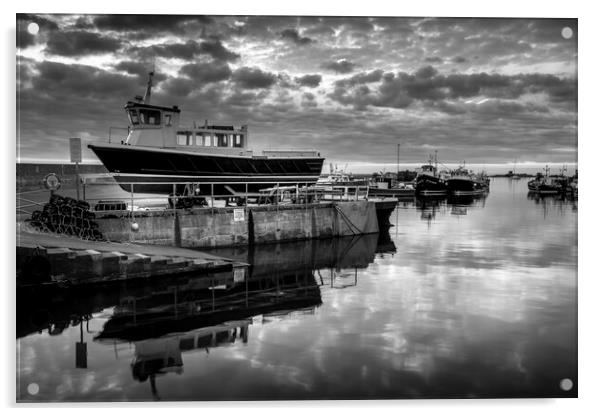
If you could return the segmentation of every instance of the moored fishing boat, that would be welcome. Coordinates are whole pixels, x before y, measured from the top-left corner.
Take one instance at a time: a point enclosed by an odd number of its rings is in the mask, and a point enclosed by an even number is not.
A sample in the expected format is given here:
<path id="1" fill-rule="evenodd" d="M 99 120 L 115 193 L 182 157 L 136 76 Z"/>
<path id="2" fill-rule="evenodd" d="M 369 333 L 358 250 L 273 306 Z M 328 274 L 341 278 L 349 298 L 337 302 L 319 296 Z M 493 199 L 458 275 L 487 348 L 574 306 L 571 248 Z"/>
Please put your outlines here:
<path id="1" fill-rule="evenodd" d="M 436 152 L 433 160 L 432 156 L 426 164 L 417 169 L 417 175 L 415 181 L 415 193 L 418 195 L 443 195 L 447 194 L 447 180 L 449 177 L 448 173 L 438 169 L 437 162 L 437 155 Z"/>
<path id="2" fill-rule="evenodd" d="M 145 97 L 137 96 L 135 101 L 128 101 L 125 110 L 129 121 L 127 137 L 119 143 L 97 143 L 87 146 L 95 153 L 122 188 L 127 191 L 161 194 L 182 194 L 190 191 L 188 183 L 193 185 L 195 195 L 224 194 L 235 194 L 239 192 L 257 192 L 261 189 L 279 184 L 313 184 L 319 179 L 324 159 L 316 150 L 272 150 L 256 155 L 248 148 L 249 134 L 247 126 L 236 127 L 229 125 L 194 124 L 190 126 L 179 126 L 180 110 L 177 106 L 169 107 L 150 104 L 153 72 L 150 72 Z"/>
<path id="3" fill-rule="evenodd" d="M 470 195 L 479 194 L 487 191 L 489 186 L 489 179 L 482 173 L 478 175 L 471 171 L 465 168 L 464 164 L 457 169 L 450 172 L 450 176 L 447 180 L 447 188 L 449 193 L 453 195 Z"/>
<path id="4" fill-rule="evenodd" d="M 561 187 L 557 181 L 553 178 L 549 176 L 549 168 L 547 165 L 545 168 L 544 174 L 538 173 L 534 179 L 528 182 L 528 187 L 529 191 L 534 192 L 541 194 L 555 194 L 561 192 Z"/>

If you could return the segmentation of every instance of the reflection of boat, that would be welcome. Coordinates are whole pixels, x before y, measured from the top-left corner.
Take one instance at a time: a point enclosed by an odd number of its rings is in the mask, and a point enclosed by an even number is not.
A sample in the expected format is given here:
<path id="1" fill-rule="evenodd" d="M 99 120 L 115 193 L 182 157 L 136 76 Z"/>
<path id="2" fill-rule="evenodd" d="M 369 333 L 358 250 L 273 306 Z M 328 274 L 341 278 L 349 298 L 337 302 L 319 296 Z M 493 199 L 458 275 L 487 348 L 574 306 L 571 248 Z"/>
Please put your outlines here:
<path id="1" fill-rule="evenodd" d="M 467 207 L 465 206 L 454 205 L 453 207 L 452 205 L 451 214 L 454 215 L 467 215 Z"/>
<path id="2" fill-rule="evenodd" d="M 198 277 L 186 276 L 129 284 L 125 288 L 117 284 L 112 285 L 77 287 L 40 286 L 37 291 L 17 289 L 17 339 L 39 331 L 46 331 L 51 335 L 58 335 L 71 326 L 80 322 L 76 317 L 87 317 L 106 308 L 114 308 L 114 312 L 98 339 L 117 338 L 137 340 L 177 331 L 188 331 L 196 328 L 218 325 L 226 321 L 245 319 L 255 314 L 315 307 L 321 303 L 320 291 L 311 273 L 318 268 L 335 268 L 366 267 L 374 261 L 378 234 L 332 239 L 311 240 L 282 244 L 215 250 L 216 254 L 226 255 L 250 264 L 248 270 L 237 268 L 233 271 Z"/>
<path id="3" fill-rule="evenodd" d="M 447 188 L 450 194 L 455 195 L 472 195 L 482 193 L 487 191 L 489 182 L 488 181 L 484 174 L 477 175 L 473 172 L 466 169 L 464 164 L 457 169 L 450 172 L 450 176 L 447 180 Z"/>
<path id="4" fill-rule="evenodd" d="M 376 253 L 384 254 L 387 253 L 396 253 L 397 251 L 395 244 L 392 240 L 388 228 L 387 230 L 383 230 L 379 233 L 377 242 Z"/>
<path id="5" fill-rule="evenodd" d="M 315 183 L 320 175 L 324 159 L 315 151 L 276 150 L 263 152 L 259 157 L 248 149 L 248 131 L 246 126 L 240 127 L 202 124 L 185 127 L 179 125 L 180 108 L 151 105 L 150 100 L 153 72 L 150 75 L 145 97 L 136 97 L 136 102 L 129 101 L 125 107 L 129 122 L 127 138 L 120 143 L 98 143 L 89 146 L 124 190 L 130 191 L 129 181 L 139 183 L 133 186 L 134 192 L 166 194 L 173 193 L 173 182 L 193 182 L 201 195 L 213 193 L 224 195 L 233 192 L 254 192 L 278 183 Z M 182 193 L 184 184 L 176 187 L 176 193 Z M 215 182 L 227 182 L 229 184 L 210 186 Z M 245 182 L 250 183 L 246 189 Z"/>
<path id="6" fill-rule="evenodd" d="M 449 195 L 447 198 L 447 204 L 467 205 L 465 206 L 471 205 L 475 202 L 479 200 L 483 200 L 487 197 L 487 193 L 477 193 L 479 194 L 456 195 Z"/>
<path id="7" fill-rule="evenodd" d="M 434 159 L 430 158 L 427 164 L 421 166 L 417 171 L 417 175 L 415 181 L 415 191 L 417 195 L 445 195 L 447 192 L 447 179 L 449 175 L 445 172 L 439 171 L 437 165 L 437 157 L 436 153 Z"/>

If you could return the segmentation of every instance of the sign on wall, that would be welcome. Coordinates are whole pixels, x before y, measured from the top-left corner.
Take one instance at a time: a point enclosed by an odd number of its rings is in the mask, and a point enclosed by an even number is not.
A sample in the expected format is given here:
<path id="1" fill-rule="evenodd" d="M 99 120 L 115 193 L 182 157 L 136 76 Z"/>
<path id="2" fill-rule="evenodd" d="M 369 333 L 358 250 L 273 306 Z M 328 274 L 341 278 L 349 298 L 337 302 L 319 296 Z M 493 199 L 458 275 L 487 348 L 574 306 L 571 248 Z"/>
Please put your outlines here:
<path id="1" fill-rule="evenodd" d="M 235 222 L 242 221 L 244 221 L 245 220 L 244 209 L 235 209 L 233 210 L 234 220 Z"/>
<path id="2" fill-rule="evenodd" d="M 81 138 L 70 138 L 70 155 L 71 163 L 81 163 L 82 161 L 82 157 Z"/>

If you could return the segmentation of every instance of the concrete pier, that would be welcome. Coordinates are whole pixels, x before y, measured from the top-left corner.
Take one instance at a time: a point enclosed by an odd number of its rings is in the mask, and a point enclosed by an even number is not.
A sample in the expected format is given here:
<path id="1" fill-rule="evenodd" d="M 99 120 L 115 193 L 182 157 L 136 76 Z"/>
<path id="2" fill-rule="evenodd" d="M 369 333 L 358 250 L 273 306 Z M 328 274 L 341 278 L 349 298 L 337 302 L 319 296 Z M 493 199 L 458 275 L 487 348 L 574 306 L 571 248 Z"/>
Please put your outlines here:
<path id="1" fill-rule="evenodd" d="M 350 202 L 323 203 L 302 205 L 260 206 L 166 210 L 158 212 L 135 212 L 130 216 L 118 218 L 97 218 L 96 221 L 104 237 L 112 241 L 151 244 L 170 245 L 178 247 L 207 248 L 248 245 L 258 243 L 267 243 L 368 234 L 380 232 L 374 201 L 355 201 Z"/>
<path id="2" fill-rule="evenodd" d="M 230 270 L 234 267 L 242 267 L 244 264 L 198 251 L 175 247 L 153 246 L 125 243 L 86 241 L 78 238 L 55 234 L 35 232 L 22 224 L 17 230 L 17 285 L 47 283 L 60 281 L 75 284 L 99 283 L 133 279 L 145 279 L 165 275 L 198 274 Z"/>

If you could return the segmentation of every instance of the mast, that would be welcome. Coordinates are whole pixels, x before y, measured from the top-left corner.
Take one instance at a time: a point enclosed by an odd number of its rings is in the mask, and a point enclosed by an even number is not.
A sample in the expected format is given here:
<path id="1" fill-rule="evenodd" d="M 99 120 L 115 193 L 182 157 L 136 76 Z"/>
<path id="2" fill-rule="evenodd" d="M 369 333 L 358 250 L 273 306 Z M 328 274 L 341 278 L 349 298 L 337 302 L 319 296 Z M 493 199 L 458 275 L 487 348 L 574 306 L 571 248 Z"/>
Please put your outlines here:
<path id="1" fill-rule="evenodd" d="M 398 142 L 397 147 L 397 178 L 396 178 L 398 181 L 399 177 L 399 157 L 400 149 L 400 145 Z"/>
<path id="2" fill-rule="evenodd" d="M 154 70 L 148 73 L 149 77 L 148 79 L 146 91 L 143 100 L 144 104 L 150 104 L 152 85 L 152 79 L 154 75 Z"/>

